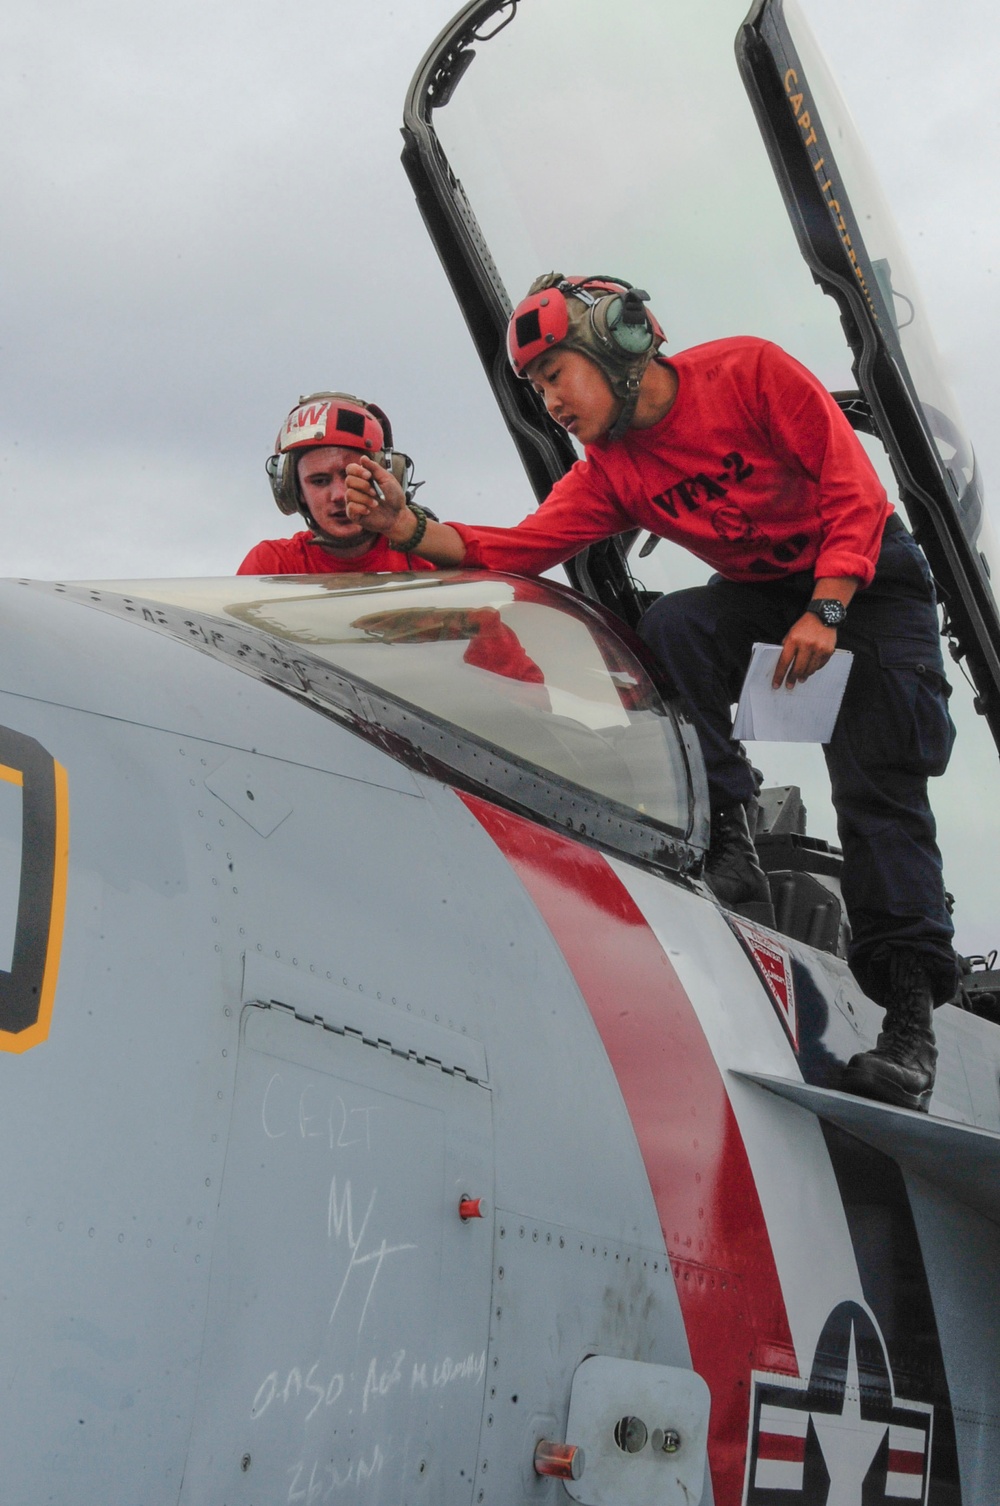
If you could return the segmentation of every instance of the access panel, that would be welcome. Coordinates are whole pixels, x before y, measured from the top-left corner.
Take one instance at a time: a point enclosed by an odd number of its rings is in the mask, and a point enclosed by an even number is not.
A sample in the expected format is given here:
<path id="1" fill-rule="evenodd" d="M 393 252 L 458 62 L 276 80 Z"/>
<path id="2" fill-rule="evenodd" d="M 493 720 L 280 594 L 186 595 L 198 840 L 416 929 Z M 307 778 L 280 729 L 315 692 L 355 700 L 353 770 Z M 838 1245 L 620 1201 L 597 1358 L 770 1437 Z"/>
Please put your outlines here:
<path id="1" fill-rule="evenodd" d="M 386 1043 L 380 1045 L 300 1019 L 282 1007 L 251 1005 L 244 1009 L 233 1114 L 212 1267 L 208 1321 L 194 1432 L 181 1502 L 249 1505 L 350 1500 L 441 1503 L 471 1500 L 485 1383 L 492 1254 L 492 1163 L 490 1094 L 484 1086 Z M 459 1204 L 463 1198 L 481 1198 L 480 1217 L 461 1217 Z"/>

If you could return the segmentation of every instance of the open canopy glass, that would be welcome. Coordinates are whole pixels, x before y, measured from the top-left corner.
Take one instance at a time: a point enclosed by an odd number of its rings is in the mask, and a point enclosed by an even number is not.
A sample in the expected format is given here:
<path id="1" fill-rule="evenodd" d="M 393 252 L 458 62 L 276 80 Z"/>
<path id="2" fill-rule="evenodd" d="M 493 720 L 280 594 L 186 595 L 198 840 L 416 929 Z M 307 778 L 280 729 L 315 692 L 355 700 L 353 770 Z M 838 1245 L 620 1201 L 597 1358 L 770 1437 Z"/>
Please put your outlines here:
<path id="1" fill-rule="evenodd" d="M 585 5 L 576 0 L 478 0 L 461 11 L 427 54 L 411 86 L 406 108 L 404 164 L 539 500 L 577 454 L 506 365 L 503 338 L 507 314 L 539 272 L 612 274 L 644 287 L 674 349 L 740 333 L 771 338 L 804 363 L 839 397 L 868 446 L 931 561 L 948 611 L 948 628 L 968 664 L 995 737 L 1000 738 L 1000 619 L 992 585 L 1000 564 L 969 442 L 934 345 L 918 290 L 853 124 L 794 0 L 721 0 L 629 0 L 626 6 Z M 624 536 L 612 546 L 595 546 L 567 567 L 572 582 L 634 622 L 648 590 L 672 589 L 705 576 L 669 547 L 642 554 L 644 540 Z"/>

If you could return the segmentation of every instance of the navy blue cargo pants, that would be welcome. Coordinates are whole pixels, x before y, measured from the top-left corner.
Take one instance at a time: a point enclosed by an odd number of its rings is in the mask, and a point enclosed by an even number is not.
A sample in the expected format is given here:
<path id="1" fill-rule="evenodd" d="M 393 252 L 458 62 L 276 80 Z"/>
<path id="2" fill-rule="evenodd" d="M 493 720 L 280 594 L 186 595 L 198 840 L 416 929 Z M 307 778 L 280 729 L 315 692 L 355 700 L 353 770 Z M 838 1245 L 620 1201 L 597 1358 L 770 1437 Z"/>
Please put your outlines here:
<path id="1" fill-rule="evenodd" d="M 887 986 L 886 965 L 891 948 L 917 951 L 934 983 L 936 1003 L 951 997 L 957 985 L 952 923 L 946 907 L 941 863 L 926 779 L 945 770 L 956 733 L 946 705 L 951 691 L 944 674 L 934 590 L 927 561 L 900 520 L 893 516 L 887 526 L 873 583 L 855 594 L 837 643 L 855 655 L 833 738 L 824 748 L 843 853 L 842 892 L 853 935 L 849 962 L 865 993 L 881 1002 Z M 665 667 L 669 681 L 697 727 L 706 762 L 712 810 L 750 802 L 755 792 L 754 774 L 741 746 L 731 739 L 732 705 L 737 701 L 755 641 L 780 643 L 813 594 L 814 578 L 808 571 L 771 583 L 734 583 L 715 575 L 707 585 L 666 595 L 647 610 L 638 630 Z"/>

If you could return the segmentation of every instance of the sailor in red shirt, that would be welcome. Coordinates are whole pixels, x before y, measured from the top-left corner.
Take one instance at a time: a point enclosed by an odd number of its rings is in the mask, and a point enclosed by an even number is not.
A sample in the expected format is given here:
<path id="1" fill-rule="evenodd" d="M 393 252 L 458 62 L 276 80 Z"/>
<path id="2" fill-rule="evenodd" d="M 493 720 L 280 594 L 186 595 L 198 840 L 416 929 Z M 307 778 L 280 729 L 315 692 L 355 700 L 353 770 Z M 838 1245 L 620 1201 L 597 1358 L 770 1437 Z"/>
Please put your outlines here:
<path id="1" fill-rule="evenodd" d="M 262 541 L 247 554 L 237 573 L 255 575 L 396 572 L 433 569 L 434 565 L 413 555 L 412 545 L 393 546 L 384 536 L 347 517 L 345 506 L 347 464 L 365 453 L 387 470 L 412 504 L 412 463 L 404 453 L 392 451 L 392 428 L 385 413 L 375 405 L 343 393 L 319 392 L 301 400 L 284 422 L 266 467 L 278 508 L 286 515 L 301 514 L 310 528 L 289 537 Z"/>
<path id="2" fill-rule="evenodd" d="M 371 456 L 397 486 L 417 517 L 430 516 L 412 502 L 412 463 L 406 455 L 392 450 L 392 431 L 382 409 L 346 394 L 322 392 L 300 400 L 285 421 L 266 466 L 275 500 L 283 514 L 301 513 L 311 528 L 294 536 L 261 542 L 247 555 L 238 574 L 265 575 L 431 571 L 436 567 L 413 554 L 415 541 L 394 549 L 384 536 L 348 518 L 345 508 L 347 464 L 362 454 Z M 385 641 L 399 643 L 452 639 L 468 642 L 464 662 L 503 677 L 541 685 L 543 677 L 514 634 L 491 608 L 451 610 L 427 609 L 370 614 L 358 620 Z"/>
<path id="3" fill-rule="evenodd" d="M 642 293 L 623 281 L 551 275 L 538 279 L 509 322 L 508 353 L 516 372 L 534 384 L 549 412 L 586 450 L 536 511 L 512 529 L 425 522 L 411 514 L 400 492 L 370 460 L 348 466 L 348 513 L 437 563 L 537 574 L 602 538 L 640 527 L 684 545 L 717 571 L 707 585 L 661 597 L 639 626 L 698 729 L 708 775 L 713 827 L 705 877 L 722 903 L 761 916 L 770 912 L 769 885 L 758 863 L 746 816 L 756 796 L 753 768 L 731 734 L 731 716 L 755 640 L 782 644 L 773 683 L 791 688 L 826 664 L 838 643 L 855 656 L 832 741 L 825 748 L 843 853 L 842 891 L 852 931 L 849 961 L 864 990 L 887 1011 L 876 1049 L 853 1057 L 837 1087 L 925 1111 L 936 1075 L 932 1009 L 956 991 L 957 967 L 927 780 L 946 767 L 953 740 L 933 586 L 926 560 L 897 516 L 843 413 L 815 377 L 780 349 L 760 339 L 720 340 L 666 360 L 657 353 L 665 338 Z"/>

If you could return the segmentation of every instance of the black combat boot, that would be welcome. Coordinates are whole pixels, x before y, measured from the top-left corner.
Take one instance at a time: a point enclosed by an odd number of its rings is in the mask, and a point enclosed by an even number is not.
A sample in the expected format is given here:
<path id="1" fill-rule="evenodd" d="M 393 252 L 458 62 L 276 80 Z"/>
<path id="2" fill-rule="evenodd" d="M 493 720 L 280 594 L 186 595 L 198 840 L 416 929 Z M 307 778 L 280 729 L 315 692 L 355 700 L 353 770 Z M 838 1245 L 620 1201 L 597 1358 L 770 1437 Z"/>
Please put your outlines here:
<path id="1" fill-rule="evenodd" d="M 741 803 L 725 809 L 712 811 L 710 844 L 705 862 L 705 880 L 720 903 L 749 919 L 773 927 L 775 919 L 767 877 L 760 866 L 755 846 L 749 831 L 746 810 Z"/>
<path id="2" fill-rule="evenodd" d="M 931 981 L 918 955 L 912 951 L 893 949 L 888 961 L 888 989 L 884 1000 L 885 1016 L 875 1049 L 854 1056 L 847 1065 L 840 1085 L 843 1091 L 926 1113 L 934 1084 L 937 1055 L 933 1025 L 934 1002 Z"/>

